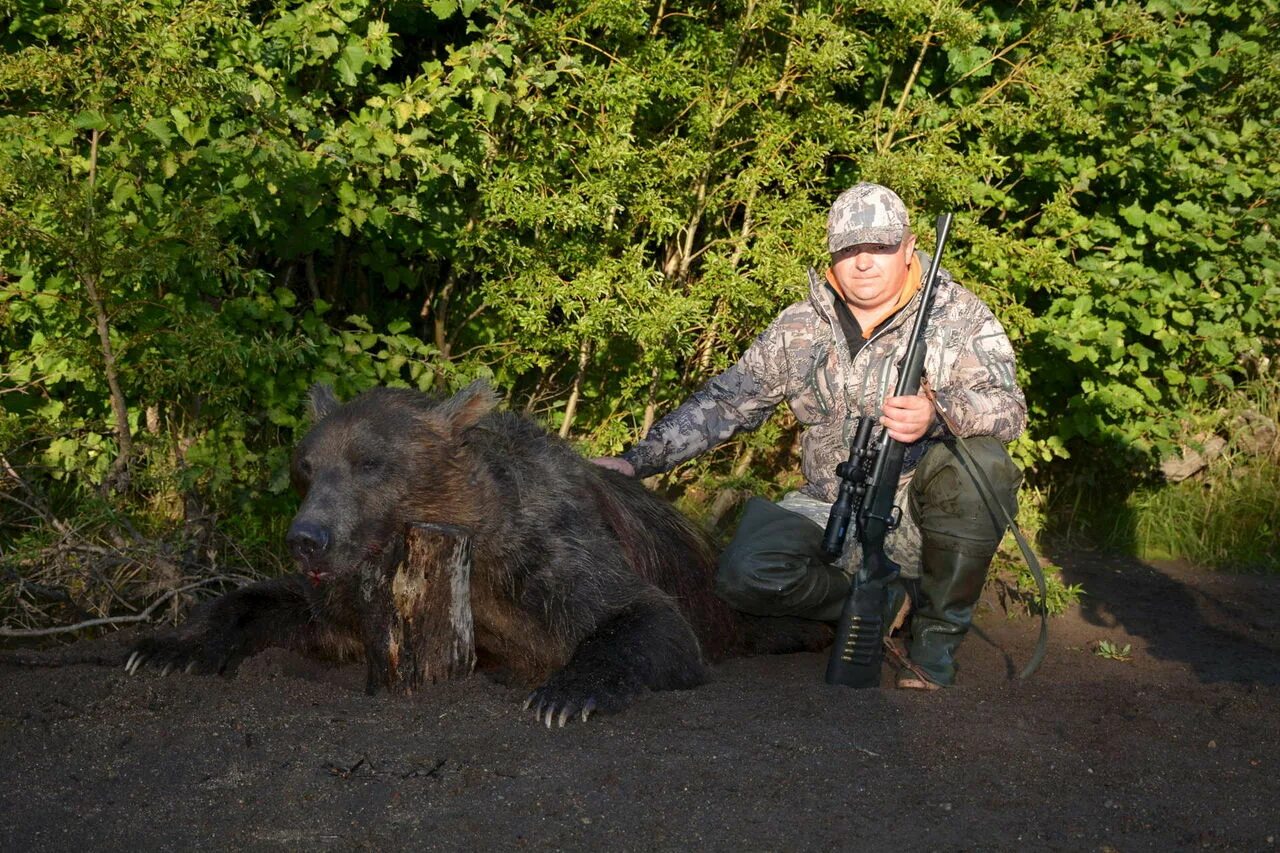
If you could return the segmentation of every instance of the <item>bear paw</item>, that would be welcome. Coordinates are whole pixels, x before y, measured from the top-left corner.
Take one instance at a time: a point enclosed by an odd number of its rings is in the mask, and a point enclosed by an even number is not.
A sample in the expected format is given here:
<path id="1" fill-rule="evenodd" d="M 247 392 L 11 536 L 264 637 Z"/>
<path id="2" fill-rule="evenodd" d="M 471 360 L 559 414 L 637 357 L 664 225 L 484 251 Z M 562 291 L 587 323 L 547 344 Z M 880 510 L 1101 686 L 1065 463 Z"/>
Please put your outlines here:
<path id="1" fill-rule="evenodd" d="M 544 722 L 547 728 L 552 728 L 554 723 L 561 727 L 574 718 L 579 718 L 585 723 L 593 713 L 614 713 L 630 705 L 644 689 L 637 679 L 631 679 L 619 672 L 589 675 L 561 670 L 528 696 L 523 706 L 524 710 L 533 710 L 538 720 Z"/>
<path id="2" fill-rule="evenodd" d="M 213 640 L 202 633 L 197 634 L 175 631 L 154 636 L 138 642 L 133 647 L 124 667 L 129 675 L 135 675 L 145 666 L 159 669 L 162 677 L 176 670 L 205 675 L 223 674 L 243 657 L 238 642 Z"/>

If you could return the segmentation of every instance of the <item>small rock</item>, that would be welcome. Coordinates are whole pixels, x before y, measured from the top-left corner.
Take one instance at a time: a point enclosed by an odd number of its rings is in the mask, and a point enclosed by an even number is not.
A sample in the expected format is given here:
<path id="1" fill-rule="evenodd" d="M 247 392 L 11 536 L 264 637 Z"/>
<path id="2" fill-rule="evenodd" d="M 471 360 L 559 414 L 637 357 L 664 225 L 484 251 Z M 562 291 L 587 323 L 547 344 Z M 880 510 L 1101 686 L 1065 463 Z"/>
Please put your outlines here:
<path id="1" fill-rule="evenodd" d="M 1207 464 L 1197 452 L 1184 448 L 1180 457 L 1166 460 L 1161 463 L 1161 471 L 1168 482 L 1175 483 L 1183 481 L 1200 472 Z"/>
<path id="2" fill-rule="evenodd" d="M 1168 482 L 1174 483 L 1183 481 L 1200 472 L 1212 461 L 1222 454 L 1228 444 L 1224 439 L 1214 434 L 1202 433 L 1193 437 L 1192 442 L 1200 447 L 1199 451 L 1191 446 L 1182 446 L 1179 457 L 1168 459 L 1161 463 L 1161 470 Z"/>
<path id="3" fill-rule="evenodd" d="M 1231 428 L 1235 445 L 1242 451 L 1251 455 L 1260 456 L 1270 455 L 1276 447 L 1280 431 L 1275 422 L 1264 414 L 1252 409 L 1241 412 L 1232 422 Z"/>

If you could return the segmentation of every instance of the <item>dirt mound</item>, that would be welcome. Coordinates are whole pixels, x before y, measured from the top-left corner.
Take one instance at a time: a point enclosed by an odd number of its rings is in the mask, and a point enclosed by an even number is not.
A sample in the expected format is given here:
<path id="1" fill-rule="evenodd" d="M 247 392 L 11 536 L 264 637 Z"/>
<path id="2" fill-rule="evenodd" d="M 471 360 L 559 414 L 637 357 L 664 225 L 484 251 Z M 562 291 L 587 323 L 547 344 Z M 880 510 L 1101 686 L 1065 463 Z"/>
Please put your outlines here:
<path id="1" fill-rule="evenodd" d="M 1035 623 L 985 607 L 962 653 L 961 687 L 936 694 L 827 687 L 822 654 L 736 659 L 716 668 L 713 682 L 694 691 L 653 694 L 622 714 L 547 732 L 518 708 L 524 693 L 481 676 L 429 690 L 412 700 L 364 696 L 361 668 L 329 669 L 288 653 L 270 652 L 247 662 L 235 678 L 125 676 L 122 668 L 78 665 L 49 669 L 0 665 L 0 753 L 13 778 L 0 792 L 0 850 L 468 848 L 736 849 L 1271 849 L 1280 833 L 1280 578 L 1211 575 L 1078 553 L 1054 555 L 1070 582 L 1082 583 L 1089 594 L 1079 611 L 1053 622 L 1049 659 L 1027 683 L 1013 679 L 1035 642 Z M 1094 653 L 1102 639 L 1127 658 L 1113 661 Z"/>

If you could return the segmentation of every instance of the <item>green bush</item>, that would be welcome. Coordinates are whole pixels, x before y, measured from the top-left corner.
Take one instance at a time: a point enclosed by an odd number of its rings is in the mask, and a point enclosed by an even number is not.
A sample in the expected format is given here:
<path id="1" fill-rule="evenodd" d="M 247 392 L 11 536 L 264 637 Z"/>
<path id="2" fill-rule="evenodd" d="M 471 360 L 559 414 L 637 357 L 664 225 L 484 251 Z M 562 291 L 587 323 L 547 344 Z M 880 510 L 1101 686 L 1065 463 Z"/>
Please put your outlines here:
<path id="1" fill-rule="evenodd" d="M 725 4 L 561 3 L 178 0 L 3 0 L 0 39 L 0 454 L 6 462 L 4 553 L 58 539 L 49 519 L 74 517 L 101 493 L 116 519 L 186 531 L 205 515 L 265 550 L 291 506 L 285 487 L 288 450 L 305 424 L 303 393 L 313 381 L 331 381 L 346 395 L 379 382 L 443 390 L 487 374 L 515 407 L 537 415 L 593 452 L 617 452 L 704 379 L 730 363 L 783 304 L 803 297 L 805 265 L 821 261 L 826 206 L 842 187 L 866 178 L 898 187 L 921 226 L 943 209 L 959 212 L 949 268 L 993 304 L 1018 348 L 1033 420 L 1013 451 L 1044 491 L 1064 476 L 1115 478 L 1146 470 L 1178 443 L 1183 417 L 1263 375 L 1276 354 L 1280 116 L 1276 0 L 1123 2 L 1109 6 L 964 4 L 955 0 L 829 7 L 764 0 Z M 778 482 L 792 464 L 785 426 L 744 438 L 667 478 L 671 490 L 715 494 L 726 476 Z M 748 450 L 760 468 L 737 471 Z"/>

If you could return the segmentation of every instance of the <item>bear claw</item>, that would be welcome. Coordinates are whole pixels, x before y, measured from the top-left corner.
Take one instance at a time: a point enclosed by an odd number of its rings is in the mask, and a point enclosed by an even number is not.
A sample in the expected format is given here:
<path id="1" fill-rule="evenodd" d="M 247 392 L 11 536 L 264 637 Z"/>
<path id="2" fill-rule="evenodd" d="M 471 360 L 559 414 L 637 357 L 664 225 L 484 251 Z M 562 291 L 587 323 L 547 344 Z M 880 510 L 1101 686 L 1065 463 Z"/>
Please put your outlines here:
<path id="1" fill-rule="evenodd" d="M 584 722 L 588 721 L 593 713 L 597 711 L 599 704 L 595 696 L 590 695 L 580 702 L 576 697 L 562 700 L 544 695 L 544 689 L 540 688 L 529 695 L 522 704 L 522 710 L 533 710 L 535 718 L 549 729 L 556 727 L 562 728 L 576 718 Z"/>

